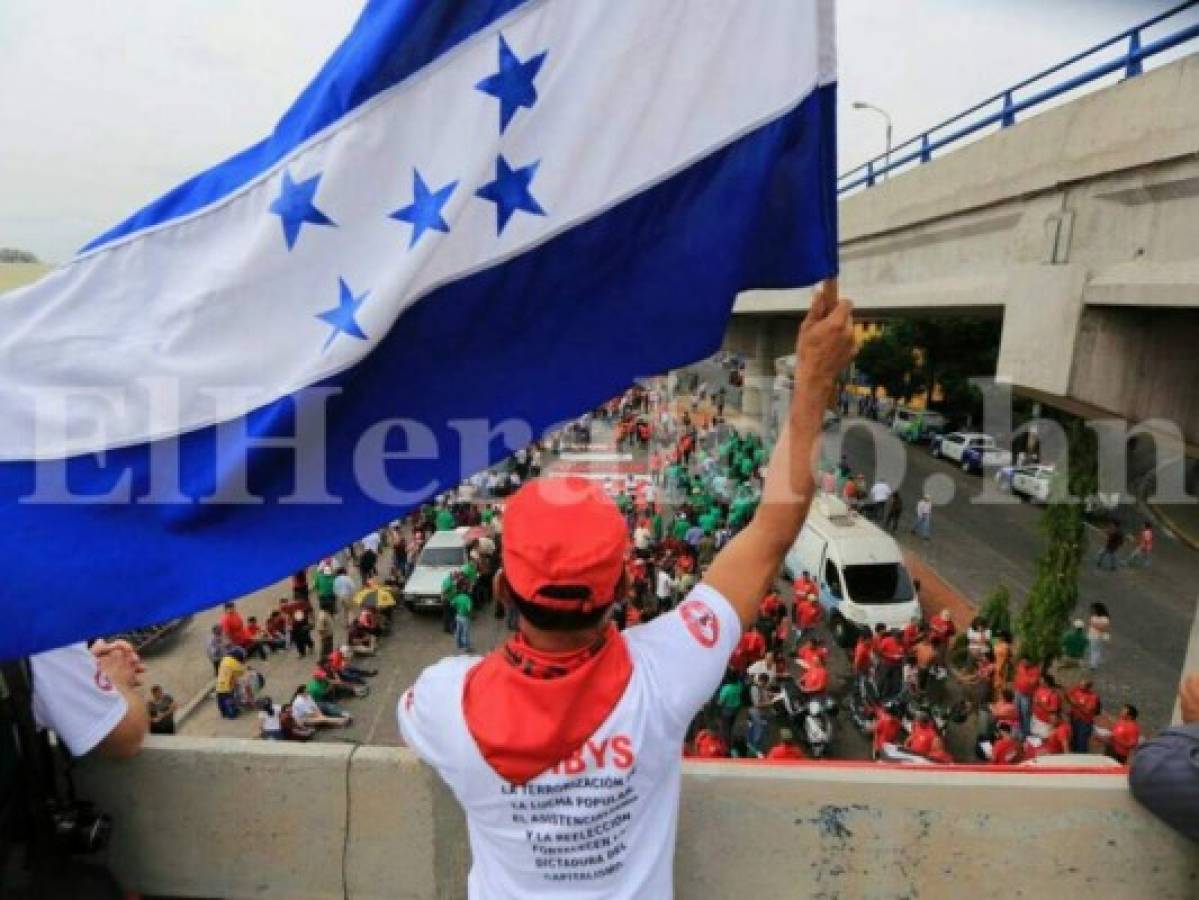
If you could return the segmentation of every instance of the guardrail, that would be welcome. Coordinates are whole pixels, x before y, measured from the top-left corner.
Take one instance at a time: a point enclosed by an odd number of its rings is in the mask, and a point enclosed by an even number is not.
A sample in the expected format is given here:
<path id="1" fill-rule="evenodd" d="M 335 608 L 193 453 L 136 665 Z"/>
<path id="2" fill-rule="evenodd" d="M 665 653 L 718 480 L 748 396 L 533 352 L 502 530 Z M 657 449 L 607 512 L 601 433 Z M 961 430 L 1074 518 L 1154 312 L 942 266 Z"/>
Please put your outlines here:
<path id="1" fill-rule="evenodd" d="M 929 162 L 935 153 L 995 125 L 1005 129 L 1015 124 L 1019 115 L 1122 70 L 1126 79 L 1142 75 L 1144 61 L 1188 42 L 1199 40 L 1199 21 L 1179 27 L 1168 34 L 1148 42 L 1144 40 L 1145 31 L 1179 18 L 1186 12 L 1199 6 L 1199 0 L 1188 0 L 990 97 L 838 177 L 838 193 L 843 194 L 861 187 L 871 187 L 882 177 L 912 163 L 923 164 Z M 1065 70 L 1123 44 L 1125 52 L 1083 72 L 1019 98 L 1016 93 L 1041 85 Z"/>

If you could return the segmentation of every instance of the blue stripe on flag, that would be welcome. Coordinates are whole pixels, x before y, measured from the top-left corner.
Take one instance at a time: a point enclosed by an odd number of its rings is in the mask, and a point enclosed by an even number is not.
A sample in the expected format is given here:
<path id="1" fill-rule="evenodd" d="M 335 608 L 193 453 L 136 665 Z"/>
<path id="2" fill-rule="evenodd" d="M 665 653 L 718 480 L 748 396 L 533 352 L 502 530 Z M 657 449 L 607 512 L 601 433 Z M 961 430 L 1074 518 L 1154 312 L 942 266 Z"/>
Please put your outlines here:
<path id="1" fill-rule="evenodd" d="M 260 588 L 406 511 L 370 500 L 357 486 L 353 472 L 354 446 L 365 428 L 386 418 L 412 418 L 431 427 L 442 450 L 438 458 L 390 464 L 393 484 L 408 491 L 432 480 L 445 489 L 461 480 L 458 434 L 446 424 L 452 418 L 525 419 L 537 433 L 622 391 L 636 376 L 659 373 L 717 350 L 736 291 L 748 288 L 779 288 L 815 282 L 836 272 L 835 88 L 820 88 L 795 110 L 602 215 L 504 264 L 443 287 L 409 309 L 370 356 L 329 382 L 345 391 L 328 403 L 328 486 L 343 505 L 296 507 L 270 501 L 260 506 L 179 505 L 18 506 L 15 500 L 33 491 L 32 463 L 0 463 L 0 549 L 9 562 L 4 585 L 11 609 L 0 637 L 0 659 L 195 611 Z M 69 461 L 73 490 L 100 495 L 131 469 L 135 495 L 145 491 L 150 449 L 144 445 L 109 452 L 101 469 L 92 455 Z M 184 493 L 203 496 L 225 472 L 214 464 L 214 429 L 187 434 L 181 442 Z M 271 499 L 292 492 L 292 453 L 265 449 L 250 456 L 250 490 Z M 294 399 L 286 398 L 250 415 L 250 434 L 290 436 Z M 493 463 L 511 452 L 495 441 L 489 451 Z"/>
<path id="2" fill-rule="evenodd" d="M 450 50 L 530 0 L 436 0 L 371 0 L 352 31 L 282 119 L 269 137 L 177 187 L 85 246 L 80 252 L 85 253 L 142 230 L 194 213 L 228 196 L 281 162 L 296 148 L 367 101 L 413 75 Z"/>

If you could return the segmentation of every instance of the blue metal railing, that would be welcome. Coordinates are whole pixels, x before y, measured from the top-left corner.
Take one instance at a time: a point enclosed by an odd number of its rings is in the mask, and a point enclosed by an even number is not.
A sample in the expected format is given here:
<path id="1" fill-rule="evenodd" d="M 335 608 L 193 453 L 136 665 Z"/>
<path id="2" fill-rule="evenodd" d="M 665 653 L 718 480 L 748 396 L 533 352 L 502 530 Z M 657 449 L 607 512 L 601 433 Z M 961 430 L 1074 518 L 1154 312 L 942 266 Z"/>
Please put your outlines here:
<path id="1" fill-rule="evenodd" d="M 912 163 L 922 164 L 930 161 L 934 153 L 994 125 L 1005 128 L 1015 124 L 1018 115 L 1085 85 L 1122 70 L 1126 79 L 1138 76 L 1143 73 L 1143 61 L 1199 38 L 1199 21 L 1189 24 L 1150 42 L 1143 41 L 1145 31 L 1166 22 L 1199 5 L 1199 0 L 1187 1 L 1027 79 L 928 129 L 907 141 L 839 176 L 837 192 L 843 194 L 863 186 L 872 187 L 880 177 Z M 1043 82 L 1066 69 L 1121 44 L 1126 46 L 1125 52 L 1086 71 L 1019 99 L 1015 97 L 1016 93 Z"/>

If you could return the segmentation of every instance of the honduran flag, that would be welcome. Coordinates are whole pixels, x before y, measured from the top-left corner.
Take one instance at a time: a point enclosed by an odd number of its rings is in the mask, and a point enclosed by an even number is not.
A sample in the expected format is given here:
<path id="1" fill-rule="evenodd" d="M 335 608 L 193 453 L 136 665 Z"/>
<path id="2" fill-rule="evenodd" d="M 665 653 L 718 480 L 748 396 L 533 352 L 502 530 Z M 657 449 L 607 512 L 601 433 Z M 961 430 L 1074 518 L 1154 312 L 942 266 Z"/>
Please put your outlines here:
<path id="1" fill-rule="evenodd" d="M 817 0 L 371 0 L 350 35 L 265 140 L 181 185 L 87 246 L 74 260 L 27 288 L 0 297 L 0 556 L 4 562 L 0 659 L 163 620 L 255 590 L 360 536 L 648 375 L 716 351 L 738 291 L 812 284 L 836 271 L 833 2 Z"/>

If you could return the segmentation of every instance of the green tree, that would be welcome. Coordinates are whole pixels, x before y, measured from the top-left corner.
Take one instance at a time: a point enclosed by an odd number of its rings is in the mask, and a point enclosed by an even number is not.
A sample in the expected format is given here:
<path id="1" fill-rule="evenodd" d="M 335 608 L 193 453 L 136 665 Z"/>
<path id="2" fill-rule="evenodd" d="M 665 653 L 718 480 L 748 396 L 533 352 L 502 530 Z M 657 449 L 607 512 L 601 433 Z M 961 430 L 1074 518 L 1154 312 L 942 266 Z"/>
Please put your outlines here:
<path id="1" fill-rule="evenodd" d="M 1075 421 L 1069 430 L 1070 456 L 1068 474 L 1059 472 L 1051 500 L 1043 512 L 1040 527 L 1047 544 L 1036 564 L 1036 575 L 1026 603 L 1017 620 L 1020 650 L 1048 667 L 1059 651 L 1061 638 L 1071 620 L 1079 598 L 1079 573 L 1086 551 L 1086 537 L 1083 500 L 1094 492 L 1096 481 L 1096 445 L 1094 433 L 1084 428 L 1080 421 Z"/>
<path id="2" fill-rule="evenodd" d="M 1011 631 L 1010 591 L 1006 585 L 1000 584 L 985 598 L 978 611 L 979 617 L 983 619 L 988 629 L 994 634 L 1003 631 Z"/>
<path id="3" fill-rule="evenodd" d="M 913 387 L 913 377 L 917 371 L 916 357 L 912 343 L 903 341 L 903 337 L 895 328 L 889 327 L 862 344 L 855 359 L 855 367 L 867 376 L 874 385 L 883 387 L 891 397 L 906 398 L 920 388 Z"/>

